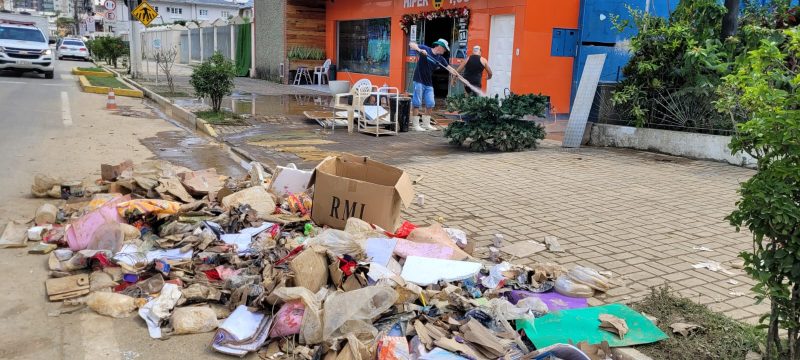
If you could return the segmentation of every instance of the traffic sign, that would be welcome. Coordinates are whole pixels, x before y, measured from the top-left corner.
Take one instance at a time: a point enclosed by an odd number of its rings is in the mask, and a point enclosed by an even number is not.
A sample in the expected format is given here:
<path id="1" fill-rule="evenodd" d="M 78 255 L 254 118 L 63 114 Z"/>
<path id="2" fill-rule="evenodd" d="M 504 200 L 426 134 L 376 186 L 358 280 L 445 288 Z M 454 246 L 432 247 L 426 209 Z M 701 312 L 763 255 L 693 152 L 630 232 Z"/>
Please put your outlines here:
<path id="1" fill-rule="evenodd" d="M 113 11 L 116 7 L 116 2 L 113 0 L 107 0 L 104 2 L 104 6 L 106 10 Z"/>
<path id="2" fill-rule="evenodd" d="M 152 41 L 152 47 L 157 50 L 159 50 L 161 47 L 161 40 L 158 38 L 154 38 Z"/>
<path id="3" fill-rule="evenodd" d="M 116 16 L 114 12 L 107 12 L 105 15 L 105 17 L 106 19 L 111 21 L 115 20 Z"/>
<path id="4" fill-rule="evenodd" d="M 142 1 L 131 13 L 131 15 L 138 20 L 145 26 L 149 25 L 158 15 L 155 9 L 151 6 L 145 1 Z"/>

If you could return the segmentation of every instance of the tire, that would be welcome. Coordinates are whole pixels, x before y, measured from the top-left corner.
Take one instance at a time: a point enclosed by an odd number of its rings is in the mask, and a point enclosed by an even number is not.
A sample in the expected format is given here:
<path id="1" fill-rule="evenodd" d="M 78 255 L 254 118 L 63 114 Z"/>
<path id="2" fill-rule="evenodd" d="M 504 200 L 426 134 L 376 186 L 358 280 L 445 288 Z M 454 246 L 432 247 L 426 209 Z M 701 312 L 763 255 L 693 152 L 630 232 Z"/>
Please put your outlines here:
<path id="1" fill-rule="evenodd" d="M 45 79 L 53 79 L 54 77 L 54 71 L 47 71 L 49 72 L 45 72 L 44 75 Z"/>
<path id="2" fill-rule="evenodd" d="M 63 58 L 64 57 L 60 56 L 59 55 L 58 60 L 63 60 Z"/>

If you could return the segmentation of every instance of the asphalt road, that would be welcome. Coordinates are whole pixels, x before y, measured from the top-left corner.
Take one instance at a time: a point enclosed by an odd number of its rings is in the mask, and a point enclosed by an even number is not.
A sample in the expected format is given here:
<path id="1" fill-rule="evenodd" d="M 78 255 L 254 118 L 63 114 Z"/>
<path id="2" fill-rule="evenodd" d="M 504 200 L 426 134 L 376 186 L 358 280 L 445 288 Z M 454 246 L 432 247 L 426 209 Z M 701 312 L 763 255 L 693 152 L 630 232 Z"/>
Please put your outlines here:
<path id="1" fill-rule="evenodd" d="M 9 220 L 30 221 L 36 208 L 45 202 L 58 202 L 53 199 L 37 199 L 30 196 L 30 187 L 35 174 L 44 173 L 67 180 L 92 181 L 100 177 L 100 163 L 117 163 L 129 159 L 139 162 L 149 159 L 164 158 L 192 168 L 218 167 L 222 171 L 238 164 L 225 156 L 220 147 L 207 139 L 200 138 L 162 118 L 140 99 L 117 97 L 119 111 L 106 110 L 106 96 L 81 92 L 75 77 L 69 73 L 72 67 L 89 65 L 84 62 L 58 60 L 54 79 L 49 80 L 33 73 L 20 76 L 0 72 L 0 208 L 0 229 Z M 0 359 L 126 359 L 229 358 L 208 350 L 213 333 L 179 336 L 163 341 L 150 339 L 144 322 L 134 313 L 129 318 L 115 319 L 99 315 L 88 309 L 52 317 L 62 304 L 47 301 L 44 284 L 48 277 L 47 256 L 27 254 L 27 248 L 0 249 Z"/>

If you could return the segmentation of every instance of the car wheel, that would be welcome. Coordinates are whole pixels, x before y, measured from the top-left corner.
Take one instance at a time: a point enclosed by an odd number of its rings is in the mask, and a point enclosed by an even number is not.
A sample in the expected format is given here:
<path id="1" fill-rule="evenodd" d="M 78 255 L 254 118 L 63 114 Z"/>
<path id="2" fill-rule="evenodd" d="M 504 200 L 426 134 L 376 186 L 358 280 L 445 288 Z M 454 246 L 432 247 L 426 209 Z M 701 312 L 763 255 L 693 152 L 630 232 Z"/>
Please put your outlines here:
<path id="1" fill-rule="evenodd" d="M 59 55 L 58 60 L 63 60 L 63 58 L 64 57 L 60 56 Z"/>
<path id="2" fill-rule="evenodd" d="M 47 71 L 49 72 L 45 72 L 44 75 L 46 79 L 53 79 L 54 77 L 54 72 L 52 71 Z"/>

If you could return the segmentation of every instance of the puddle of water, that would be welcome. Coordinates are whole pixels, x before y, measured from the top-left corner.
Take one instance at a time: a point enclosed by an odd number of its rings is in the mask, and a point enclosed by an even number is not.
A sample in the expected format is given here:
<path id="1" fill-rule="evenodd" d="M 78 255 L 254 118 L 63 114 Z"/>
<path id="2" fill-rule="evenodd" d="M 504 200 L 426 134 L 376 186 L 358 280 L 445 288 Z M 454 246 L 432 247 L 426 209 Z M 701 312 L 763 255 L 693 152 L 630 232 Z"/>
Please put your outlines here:
<path id="1" fill-rule="evenodd" d="M 242 176 L 245 172 L 242 167 L 228 155 L 220 146 L 212 144 L 207 140 L 179 130 L 160 132 L 154 137 L 143 139 L 142 143 L 156 155 L 156 157 L 195 170 L 214 168 L 221 174 L 232 176 Z"/>
<path id="2" fill-rule="evenodd" d="M 261 116 L 273 116 L 304 117 L 303 112 L 308 111 L 313 111 L 330 110 L 332 105 L 332 97 L 328 96 L 304 95 L 261 95 L 246 93 L 235 93 L 223 100 L 223 107 L 237 114 L 244 115 L 250 115 L 254 117 Z"/>

